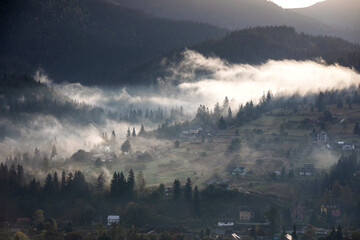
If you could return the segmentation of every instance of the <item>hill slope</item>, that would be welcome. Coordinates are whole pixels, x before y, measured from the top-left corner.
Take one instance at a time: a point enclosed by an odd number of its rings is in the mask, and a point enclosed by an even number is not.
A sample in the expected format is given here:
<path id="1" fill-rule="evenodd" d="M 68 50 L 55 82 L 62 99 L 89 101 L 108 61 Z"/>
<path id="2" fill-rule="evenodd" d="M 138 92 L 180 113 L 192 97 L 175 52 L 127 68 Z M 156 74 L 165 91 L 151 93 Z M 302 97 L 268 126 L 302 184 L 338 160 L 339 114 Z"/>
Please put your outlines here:
<path id="1" fill-rule="evenodd" d="M 294 11 L 321 21 L 328 24 L 335 25 L 355 31 L 357 35 L 360 35 L 360 0 L 326 0 L 328 1 L 321 2 L 309 7 L 300 9 L 295 9 Z"/>
<path id="2" fill-rule="evenodd" d="M 99 0 L 65 0 L 59 1 L 55 0 L 33 1 L 8 0 L 0 2 L 0 25 L 2 33 L 0 39 L 0 73 L 33 73 L 37 68 L 43 67 L 54 80 L 65 80 L 73 82 L 80 82 L 90 84 L 113 83 L 129 83 L 121 77 L 123 72 L 130 66 L 134 66 L 173 49 L 183 47 L 207 39 L 225 35 L 225 30 L 205 24 L 182 21 L 173 21 L 156 18 L 140 12 L 124 8 Z"/>
<path id="3" fill-rule="evenodd" d="M 325 22 L 321 22 L 315 19 L 315 15 L 311 18 L 301 15 L 294 11 L 283 9 L 270 1 L 264 0 L 229 0 L 225 1 L 209 0 L 143 0 L 135 0 L 131 1 L 125 0 L 107 0 L 122 6 L 137 9 L 153 14 L 160 17 L 164 17 L 172 19 L 182 19 L 205 22 L 230 29 L 242 29 L 248 27 L 282 25 L 286 25 L 295 27 L 297 31 L 308 33 L 308 34 L 338 36 L 353 41 L 360 41 L 360 35 L 353 34 L 353 32 L 330 25 Z"/>
<path id="4" fill-rule="evenodd" d="M 360 72 L 360 46 L 338 38 L 306 35 L 297 33 L 294 28 L 283 26 L 281 27 L 260 27 L 231 32 L 221 39 L 206 41 L 195 45 L 189 48 L 206 56 L 217 56 L 231 63 L 237 63 L 260 64 L 265 62 L 270 59 L 279 60 L 285 59 L 304 60 L 311 59 L 313 60 L 319 57 L 323 58 L 328 64 L 337 63 L 349 67 L 353 67 Z M 131 74 L 135 75 L 137 79 L 144 81 L 151 79 L 154 81 L 159 77 L 163 77 L 170 73 L 165 70 L 175 64 L 179 64 L 183 59 L 182 51 L 176 51 L 159 60 L 149 62 L 134 70 Z"/>

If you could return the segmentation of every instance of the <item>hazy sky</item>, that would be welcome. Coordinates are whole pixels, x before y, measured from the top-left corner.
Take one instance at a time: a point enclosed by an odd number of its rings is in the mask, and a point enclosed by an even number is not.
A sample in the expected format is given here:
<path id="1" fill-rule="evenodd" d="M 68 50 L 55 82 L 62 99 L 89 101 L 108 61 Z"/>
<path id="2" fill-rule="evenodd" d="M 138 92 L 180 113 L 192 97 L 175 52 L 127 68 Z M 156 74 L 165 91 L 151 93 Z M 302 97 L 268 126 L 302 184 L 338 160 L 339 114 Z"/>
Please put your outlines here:
<path id="1" fill-rule="evenodd" d="M 301 8 L 310 6 L 318 2 L 321 2 L 325 0 L 271 0 L 271 1 L 284 8 Z"/>

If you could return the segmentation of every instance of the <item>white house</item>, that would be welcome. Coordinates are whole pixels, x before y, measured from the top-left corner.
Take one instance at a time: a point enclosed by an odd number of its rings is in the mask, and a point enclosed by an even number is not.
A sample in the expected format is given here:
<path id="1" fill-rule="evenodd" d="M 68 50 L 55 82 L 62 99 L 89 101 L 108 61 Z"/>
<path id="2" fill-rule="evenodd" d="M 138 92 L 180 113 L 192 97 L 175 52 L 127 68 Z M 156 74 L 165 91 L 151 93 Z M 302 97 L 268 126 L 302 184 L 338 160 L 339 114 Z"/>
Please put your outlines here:
<path id="1" fill-rule="evenodd" d="M 120 216 L 116 215 L 109 215 L 107 219 L 107 225 L 113 225 L 111 224 L 116 223 L 120 222 Z"/>
<path id="2" fill-rule="evenodd" d="M 218 226 L 221 227 L 225 227 L 234 226 L 234 222 L 218 222 Z"/>
<path id="3" fill-rule="evenodd" d="M 328 134 L 326 132 L 322 131 L 317 134 L 317 139 L 315 140 L 322 142 L 326 142 L 328 139 Z"/>

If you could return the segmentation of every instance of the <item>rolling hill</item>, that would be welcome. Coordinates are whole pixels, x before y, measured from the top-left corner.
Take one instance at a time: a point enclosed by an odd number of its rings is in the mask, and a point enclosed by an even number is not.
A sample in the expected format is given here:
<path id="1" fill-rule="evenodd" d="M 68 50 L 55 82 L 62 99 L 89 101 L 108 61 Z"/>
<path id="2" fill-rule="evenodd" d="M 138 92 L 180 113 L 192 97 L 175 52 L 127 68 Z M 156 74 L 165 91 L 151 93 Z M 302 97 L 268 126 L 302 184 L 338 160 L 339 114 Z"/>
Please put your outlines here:
<path id="1" fill-rule="evenodd" d="M 309 7 L 300 9 L 293 10 L 304 15 L 312 18 L 317 19 L 323 22 L 331 25 L 338 26 L 349 29 L 359 36 L 360 36 L 360 0 L 326 0 L 328 1 L 321 2 Z"/>
<path id="2" fill-rule="evenodd" d="M 271 1 L 263 0 L 229 0 L 225 1 L 209 0 L 136 0 L 131 1 L 125 0 L 107 0 L 121 6 L 140 10 L 161 17 L 179 20 L 190 20 L 204 22 L 219 26 L 233 30 L 241 29 L 249 27 L 281 25 L 293 26 L 297 31 L 307 33 L 307 34 L 336 36 L 353 41 L 360 41 L 360 34 L 356 34 L 352 31 L 346 29 L 341 26 L 335 26 L 330 22 L 317 20 L 316 15 L 306 16 L 300 14 L 296 11 L 283 9 Z M 333 14 L 329 14 L 326 9 L 321 13 L 331 19 Z"/>

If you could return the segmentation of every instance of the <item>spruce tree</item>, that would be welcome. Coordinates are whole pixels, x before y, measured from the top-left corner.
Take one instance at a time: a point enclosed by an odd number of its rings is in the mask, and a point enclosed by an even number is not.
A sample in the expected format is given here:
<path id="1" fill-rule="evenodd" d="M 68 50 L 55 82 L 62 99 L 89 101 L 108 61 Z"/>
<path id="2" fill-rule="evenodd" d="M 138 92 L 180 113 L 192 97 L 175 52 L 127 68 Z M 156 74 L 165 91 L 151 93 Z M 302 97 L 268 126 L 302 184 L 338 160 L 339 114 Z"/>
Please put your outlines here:
<path id="1" fill-rule="evenodd" d="M 187 178 L 187 181 L 185 187 L 185 198 L 187 201 L 191 201 L 192 197 L 192 184 L 190 178 Z"/>
<path id="2" fill-rule="evenodd" d="M 293 231 L 291 235 L 293 240 L 297 240 L 298 238 L 297 239 L 296 227 L 294 223 L 293 227 Z"/>
<path id="3" fill-rule="evenodd" d="M 134 173 L 132 169 L 131 168 L 128 174 L 127 185 L 127 191 L 129 196 L 132 196 L 135 188 L 135 177 Z"/>
<path id="4" fill-rule="evenodd" d="M 200 198 L 198 188 L 199 187 L 195 186 L 194 191 L 193 201 L 194 205 L 194 214 L 196 217 L 200 217 L 201 215 L 200 202 Z"/>
<path id="5" fill-rule="evenodd" d="M 174 200 L 178 201 L 179 200 L 181 199 L 181 185 L 179 180 L 175 179 L 173 185 L 173 196 Z"/>

